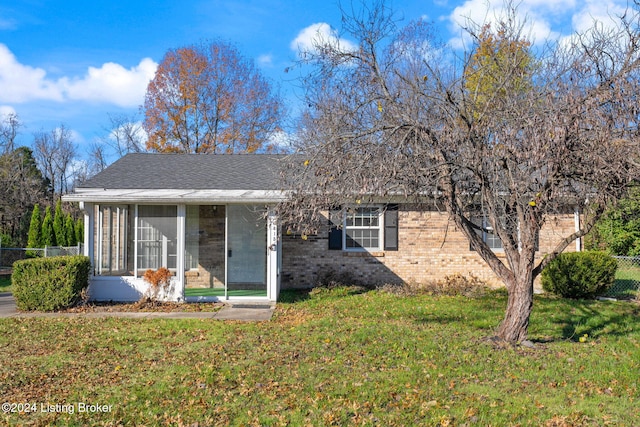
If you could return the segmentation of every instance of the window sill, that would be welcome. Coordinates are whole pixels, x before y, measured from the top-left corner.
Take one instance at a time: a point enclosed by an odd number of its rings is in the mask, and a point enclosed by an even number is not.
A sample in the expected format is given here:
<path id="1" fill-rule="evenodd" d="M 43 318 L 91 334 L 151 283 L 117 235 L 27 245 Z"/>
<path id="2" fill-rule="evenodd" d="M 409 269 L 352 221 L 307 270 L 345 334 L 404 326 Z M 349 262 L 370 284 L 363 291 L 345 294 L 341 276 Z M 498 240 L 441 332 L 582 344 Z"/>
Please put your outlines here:
<path id="1" fill-rule="evenodd" d="M 384 251 L 369 251 L 364 250 L 360 251 L 343 251 L 343 256 L 350 257 L 384 257 L 385 255 Z"/>

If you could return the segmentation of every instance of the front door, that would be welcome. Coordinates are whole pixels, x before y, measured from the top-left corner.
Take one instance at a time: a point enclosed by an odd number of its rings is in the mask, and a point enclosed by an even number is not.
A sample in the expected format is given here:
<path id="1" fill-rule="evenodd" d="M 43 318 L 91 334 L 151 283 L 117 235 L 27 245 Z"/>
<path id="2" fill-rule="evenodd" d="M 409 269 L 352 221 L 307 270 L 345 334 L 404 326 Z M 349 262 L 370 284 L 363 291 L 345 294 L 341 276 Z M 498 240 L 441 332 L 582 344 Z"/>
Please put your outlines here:
<path id="1" fill-rule="evenodd" d="M 267 226 L 263 211 L 256 206 L 238 205 L 229 205 L 227 212 L 227 291 L 229 296 L 267 296 L 266 274 L 267 270 Z"/>

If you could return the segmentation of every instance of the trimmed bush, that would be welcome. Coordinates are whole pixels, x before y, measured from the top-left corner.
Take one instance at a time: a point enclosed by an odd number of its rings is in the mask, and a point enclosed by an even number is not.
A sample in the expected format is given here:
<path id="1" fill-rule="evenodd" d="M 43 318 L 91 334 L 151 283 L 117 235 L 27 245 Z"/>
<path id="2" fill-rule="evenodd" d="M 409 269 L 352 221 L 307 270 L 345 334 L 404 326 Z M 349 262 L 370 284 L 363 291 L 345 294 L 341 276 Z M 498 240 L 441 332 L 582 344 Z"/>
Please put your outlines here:
<path id="1" fill-rule="evenodd" d="M 61 256 L 57 257 L 28 259 L 15 262 L 13 266 L 12 279 L 13 294 L 15 298 L 17 307 L 21 310 L 55 311 L 72 306 L 80 299 L 83 290 L 87 288 L 90 269 L 90 261 L 88 257 L 82 256 Z"/>
<path id="2" fill-rule="evenodd" d="M 541 275 L 542 288 L 546 291 L 566 298 L 581 299 L 592 298 L 607 291 L 614 284 L 617 261 L 605 252 L 597 251 L 588 251 L 586 252 L 574 252 L 561 254 L 544 269 Z"/>

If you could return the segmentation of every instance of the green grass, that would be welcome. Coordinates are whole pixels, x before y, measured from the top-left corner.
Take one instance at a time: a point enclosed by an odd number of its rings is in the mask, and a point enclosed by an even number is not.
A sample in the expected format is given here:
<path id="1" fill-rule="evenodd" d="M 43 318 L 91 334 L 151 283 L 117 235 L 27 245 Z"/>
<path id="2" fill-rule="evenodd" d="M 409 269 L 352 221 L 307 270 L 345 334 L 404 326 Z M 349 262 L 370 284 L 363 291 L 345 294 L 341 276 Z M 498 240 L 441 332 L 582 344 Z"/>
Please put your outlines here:
<path id="1" fill-rule="evenodd" d="M 0 293 L 8 292 L 12 292 L 11 281 L 11 276 L 9 275 L 0 275 Z"/>
<path id="2" fill-rule="evenodd" d="M 350 287 L 304 293 L 284 293 L 272 321 L 261 323 L 226 322 L 211 320 L 52 318 L 0 319 L 0 401 L 5 402 L 36 402 L 38 412 L 0 414 L 0 424 L 17 425 L 210 425 L 369 425 L 392 426 L 425 425 L 533 426 L 556 425 L 636 425 L 640 417 L 640 307 L 632 302 L 571 301 L 537 296 L 529 332 L 538 349 L 495 348 L 487 338 L 503 317 L 506 298 L 500 291 L 480 298 L 422 296 L 401 297 L 378 291 L 365 292 Z M 40 404 L 73 404 L 79 402 L 113 406 L 111 412 L 62 414 L 40 412 Z M 586 343 L 578 340 L 587 333 Z"/>

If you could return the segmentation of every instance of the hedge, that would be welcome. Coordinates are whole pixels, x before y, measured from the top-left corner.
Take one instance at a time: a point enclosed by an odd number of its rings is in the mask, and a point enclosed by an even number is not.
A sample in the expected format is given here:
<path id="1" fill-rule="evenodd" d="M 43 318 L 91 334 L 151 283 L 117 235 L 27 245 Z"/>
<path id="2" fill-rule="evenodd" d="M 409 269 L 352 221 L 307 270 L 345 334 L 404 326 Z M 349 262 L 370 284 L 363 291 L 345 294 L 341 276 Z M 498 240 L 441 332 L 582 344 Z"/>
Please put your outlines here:
<path id="1" fill-rule="evenodd" d="M 617 265 L 616 260 L 606 253 L 599 251 L 587 251 L 585 252 L 576 252 L 562 253 L 555 259 L 542 271 L 541 278 L 542 287 L 546 291 L 567 298 L 581 299 L 592 298 L 605 292 L 614 284 Z"/>
<path id="2" fill-rule="evenodd" d="M 91 266 L 89 258 L 85 256 L 60 256 L 56 257 L 27 259 L 15 262 L 13 266 L 12 279 L 13 294 L 18 309 L 28 311 L 53 311 L 63 309 L 74 305 L 80 298 L 83 291 L 88 285 L 89 274 Z"/>

